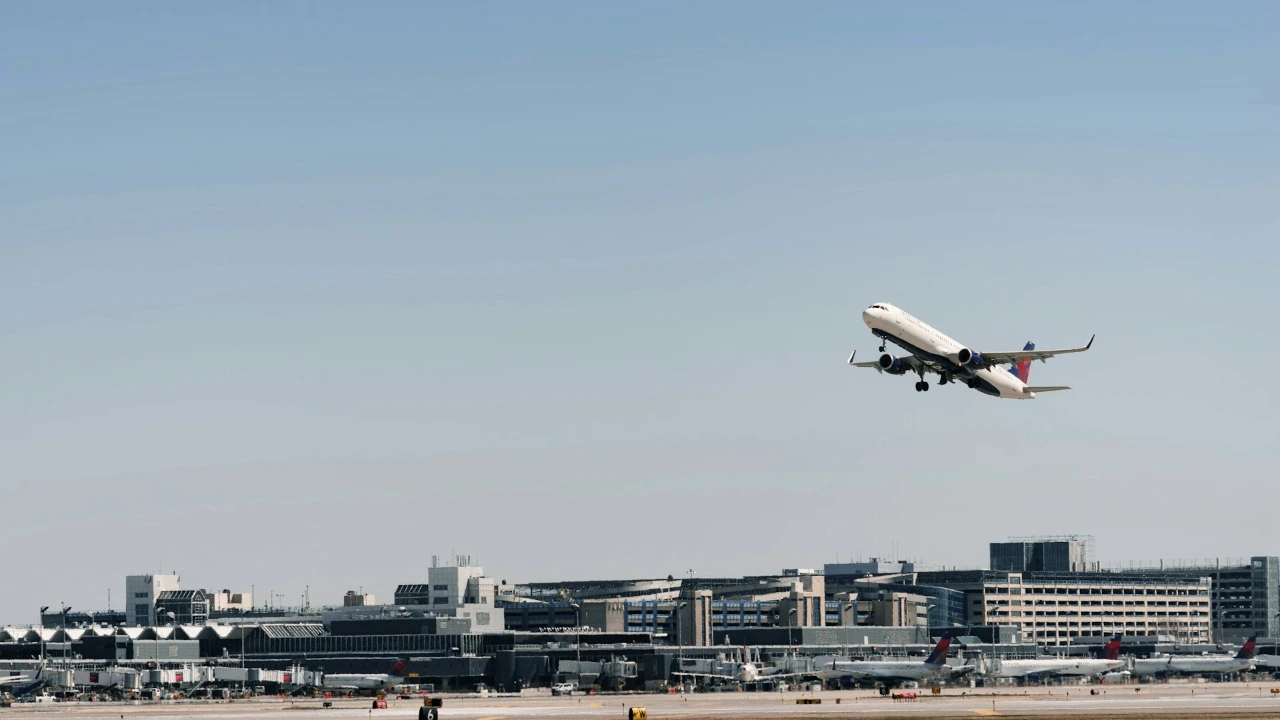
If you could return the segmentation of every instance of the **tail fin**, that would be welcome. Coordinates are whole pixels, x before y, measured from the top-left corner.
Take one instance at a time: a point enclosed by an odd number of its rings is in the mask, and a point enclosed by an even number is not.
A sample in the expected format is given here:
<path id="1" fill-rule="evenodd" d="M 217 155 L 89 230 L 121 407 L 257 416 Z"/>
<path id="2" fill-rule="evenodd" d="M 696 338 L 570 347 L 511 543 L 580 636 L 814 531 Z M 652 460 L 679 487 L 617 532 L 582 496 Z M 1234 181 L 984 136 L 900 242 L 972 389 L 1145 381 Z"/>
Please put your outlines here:
<path id="1" fill-rule="evenodd" d="M 1122 633 L 1117 633 L 1105 646 L 1103 650 L 1103 658 L 1107 660 L 1118 660 L 1120 655 L 1120 651 L 1122 640 Z"/>
<path id="2" fill-rule="evenodd" d="M 1238 652 L 1236 656 L 1239 659 L 1251 659 L 1255 657 L 1256 647 L 1256 636 L 1251 636 L 1245 643 Z"/>
<path id="3" fill-rule="evenodd" d="M 1009 368 L 1009 372 L 1025 384 L 1028 382 L 1030 368 L 1031 364 L 1031 360 L 1024 360 L 1014 364 Z M 1035 343 L 1028 341 L 1022 350 L 1026 351 L 1035 350 Z"/>
<path id="4" fill-rule="evenodd" d="M 394 665 L 392 670 L 391 675 L 395 677 L 404 677 L 407 667 L 407 661 L 400 660 Z"/>
<path id="5" fill-rule="evenodd" d="M 925 664 L 937 666 L 944 665 L 948 655 L 949 647 L 953 637 L 949 634 L 944 634 L 940 639 L 938 643 L 925 661 Z"/>

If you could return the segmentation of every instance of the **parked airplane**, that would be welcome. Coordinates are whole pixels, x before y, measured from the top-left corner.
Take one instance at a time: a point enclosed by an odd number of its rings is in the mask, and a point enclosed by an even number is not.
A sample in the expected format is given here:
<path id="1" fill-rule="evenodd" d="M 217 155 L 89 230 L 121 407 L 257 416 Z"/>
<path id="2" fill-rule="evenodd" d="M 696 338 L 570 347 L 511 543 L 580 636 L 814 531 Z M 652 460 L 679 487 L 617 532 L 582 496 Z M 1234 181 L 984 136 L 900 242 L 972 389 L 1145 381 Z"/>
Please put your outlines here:
<path id="1" fill-rule="evenodd" d="M 812 677 L 816 674 L 812 672 L 794 672 L 782 667 L 767 667 L 750 659 L 750 651 L 745 646 L 742 650 L 742 660 L 725 660 L 723 655 L 717 672 L 702 672 L 676 671 L 671 674 L 681 679 L 689 678 L 723 682 L 729 682 L 744 685 L 783 680 L 804 676 Z"/>
<path id="2" fill-rule="evenodd" d="M 14 697 L 22 697 L 36 691 L 45 684 L 42 675 L 44 668 L 40 667 L 34 675 L 22 674 L 12 675 L 5 677 L 0 677 L 0 691 L 7 692 Z"/>
<path id="3" fill-rule="evenodd" d="M 1133 659 L 1132 673 L 1139 675 L 1219 673 L 1234 673 L 1251 671 L 1255 665 L 1256 637 L 1250 637 L 1235 656 L 1220 655 L 1212 656 L 1197 656 L 1191 655 Z"/>
<path id="4" fill-rule="evenodd" d="M 319 689 L 326 690 L 354 692 L 375 692 L 384 691 L 404 683 L 407 665 L 407 661 L 398 661 L 390 674 L 357 674 L 353 673 L 337 674 L 324 674 L 319 685 Z"/>
<path id="5" fill-rule="evenodd" d="M 957 677 L 973 670 L 972 666 L 953 668 L 945 664 L 952 639 L 950 635 L 944 635 L 924 661 L 903 660 L 875 661 L 834 660 L 813 674 L 824 680 L 839 680 L 848 682 L 865 681 L 876 681 L 891 685 L 912 681 L 924 681 Z"/>
<path id="6" fill-rule="evenodd" d="M 849 364 L 855 367 L 875 368 L 879 372 L 895 375 L 917 374 L 920 378 L 916 385 L 916 391 L 927 391 L 929 387 L 925 373 L 939 374 L 939 384 L 961 381 L 971 388 L 997 398 L 1034 399 L 1036 393 L 1071 389 L 1066 386 L 1029 386 L 1028 381 L 1031 361 L 1038 359 L 1044 361 L 1057 355 L 1082 352 L 1091 348 L 1093 338 L 1083 347 L 1060 350 L 1035 350 L 1035 344 L 1029 341 L 1021 351 L 987 352 L 974 351 L 896 307 L 886 303 L 876 303 L 862 312 L 863 321 L 882 342 L 879 351 L 883 354 L 874 362 L 855 362 L 856 351 L 849 358 Z M 886 343 L 892 343 L 904 349 L 909 355 L 898 357 L 886 352 Z M 1005 370 L 1002 365 L 1012 365 Z"/>
<path id="7" fill-rule="evenodd" d="M 998 660 L 987 672 L 988 677 L 1017 678 L 1057 676 L 1096 676 L 1123 669 L 1126 663 L 1120 659 L 1121 634 L 1117 634 L 1104 646 L 1101 659 L 1091 658 L 1046 658 Z"/>

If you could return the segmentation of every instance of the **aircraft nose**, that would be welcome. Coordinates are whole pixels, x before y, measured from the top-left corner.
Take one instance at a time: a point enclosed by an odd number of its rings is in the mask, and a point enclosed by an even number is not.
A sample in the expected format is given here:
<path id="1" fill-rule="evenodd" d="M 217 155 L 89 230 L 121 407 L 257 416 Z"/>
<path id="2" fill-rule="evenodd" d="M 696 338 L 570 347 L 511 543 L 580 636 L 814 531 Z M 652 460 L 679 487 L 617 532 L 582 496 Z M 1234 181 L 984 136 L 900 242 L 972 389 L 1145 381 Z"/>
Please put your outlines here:
<path id="1" fill-rule="evenodd" d="M 862 312 L 862 318 L 865 324 L 870 324 L 874 318 L 873 313 L 871 309 L 867 309 Z"/>

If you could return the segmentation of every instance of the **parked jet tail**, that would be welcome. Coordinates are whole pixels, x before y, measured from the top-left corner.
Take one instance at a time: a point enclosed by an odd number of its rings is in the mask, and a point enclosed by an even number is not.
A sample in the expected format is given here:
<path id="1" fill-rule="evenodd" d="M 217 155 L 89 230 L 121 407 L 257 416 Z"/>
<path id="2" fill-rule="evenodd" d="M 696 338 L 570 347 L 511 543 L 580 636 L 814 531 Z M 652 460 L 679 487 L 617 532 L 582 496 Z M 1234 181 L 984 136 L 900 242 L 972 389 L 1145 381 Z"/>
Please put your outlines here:
<path id="1" fill-rule="evenodd" d="M 42 676 L 44 667 L 42 665 L 30 681 L 19 688 L 14 688 L 10 693 L 15 697 L 23 697 L 31 694 L 40 689 L 45 683 Z"/>
<path id="2" fill-rule="evenodd" d="M 1120 651 L 1122 640 L 1122 634 L 1118 633 L 1104 646 L 1103 653 L 1103 659 L 1110 660 L 1119 660 L 1120 656 Z"/>
<path id="3" fill-rule="evenodd" d="M 944 665 L 947 658 L 950 644 L 952 640 L 952 636 L 948 633 L 943 635 L 931 653 L 925 661 L 925 664 L 937 666 Z"/>
<path id="4" fill-rule="evenodd" d="M 1251 636 L 1245 643 L 1238 652 L 1236 656 L 1237 659 L 1252 659 L 1255 657 L 1256 647 L 1256 636 Z"/>
<path id="5" fill-rule="evenodd" d="M 1028 382 L 1030 368 L 1031 364 L 1031 360 L 1024 360 L 1014 364 L 1009 368 L 1009 372 L 1025 384 Z M 1034 342 L 1028 341 L 1022 350 L 1027 351 L 1034 350 L 1035 346 Z"/>
<path id="6" fill-rule="evenodd" d="M 407 666 L 407 661 L 401 660 L 394 665 L 390 674 L 394 677 L 405 677 Z"/>

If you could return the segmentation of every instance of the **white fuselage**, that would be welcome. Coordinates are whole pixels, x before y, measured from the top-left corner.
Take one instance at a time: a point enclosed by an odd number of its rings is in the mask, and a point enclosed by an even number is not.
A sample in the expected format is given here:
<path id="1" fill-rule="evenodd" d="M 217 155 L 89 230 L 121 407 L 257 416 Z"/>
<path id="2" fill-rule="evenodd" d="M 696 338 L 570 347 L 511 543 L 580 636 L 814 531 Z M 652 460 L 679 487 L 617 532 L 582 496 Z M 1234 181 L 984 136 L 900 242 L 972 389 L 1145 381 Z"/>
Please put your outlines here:
<path id="1" fill-rule="evenodd" d="M 1138 675 L 1152 675 L 1161 673 L 1184 674 L 1211 673 L 1233 673 L 1251 671 L 1255 664 L 1253 659 L 1226 656 L 1172 656 L 1156 658 L 1142 658 L 1134 660 L 1132 671 Z"/>
<path id="2" fill-rule="evenodd" d="M 384 674 L 325 674 L 320 684 L 321 688 L 331 690 L 372 691 L 387 689 L 402 684 L 404 679 L 396 676 Z"/>
<path id="3" fill-rule="evenodd" d="M 874 333 L 896 344 L 910 352 L 955 361 L 956 357 L 965 346 L 943 333 L 893 305 L 883 304 L 879 307 L 868 308 L 862 312 L 863 321 Z M 972 375 L 984 383 L 983 391 L 1001 398 L 1018 399 L 1034 399 L 1035 393 L 1026 391 L 1027 385 L 1002 366 L 988 366 L 971 370 Z"/>
<path id="4" fill-rule="evenodd" d="M 847 678 L 855 680 L 885 679 L 890 680 L 927 680 L 949 673 L 946 665 L 936 665 L 918 661 L 832 661 L 814 673 L 818 677 L 825 680 Z"/>
<path id="5" fill-rule="evenodd" d="M 1065 658 L 1055 659 L 1045 658 L 1043 659 L 1000 660 L 995 670 L 987 673 L 990 677 L 1013 678 L 1023 678 L 1034 675 L 1085 676 L 1094 676 L 1121 669 L 1126 665 L 1120 660 L 1110 660 Z"/>

